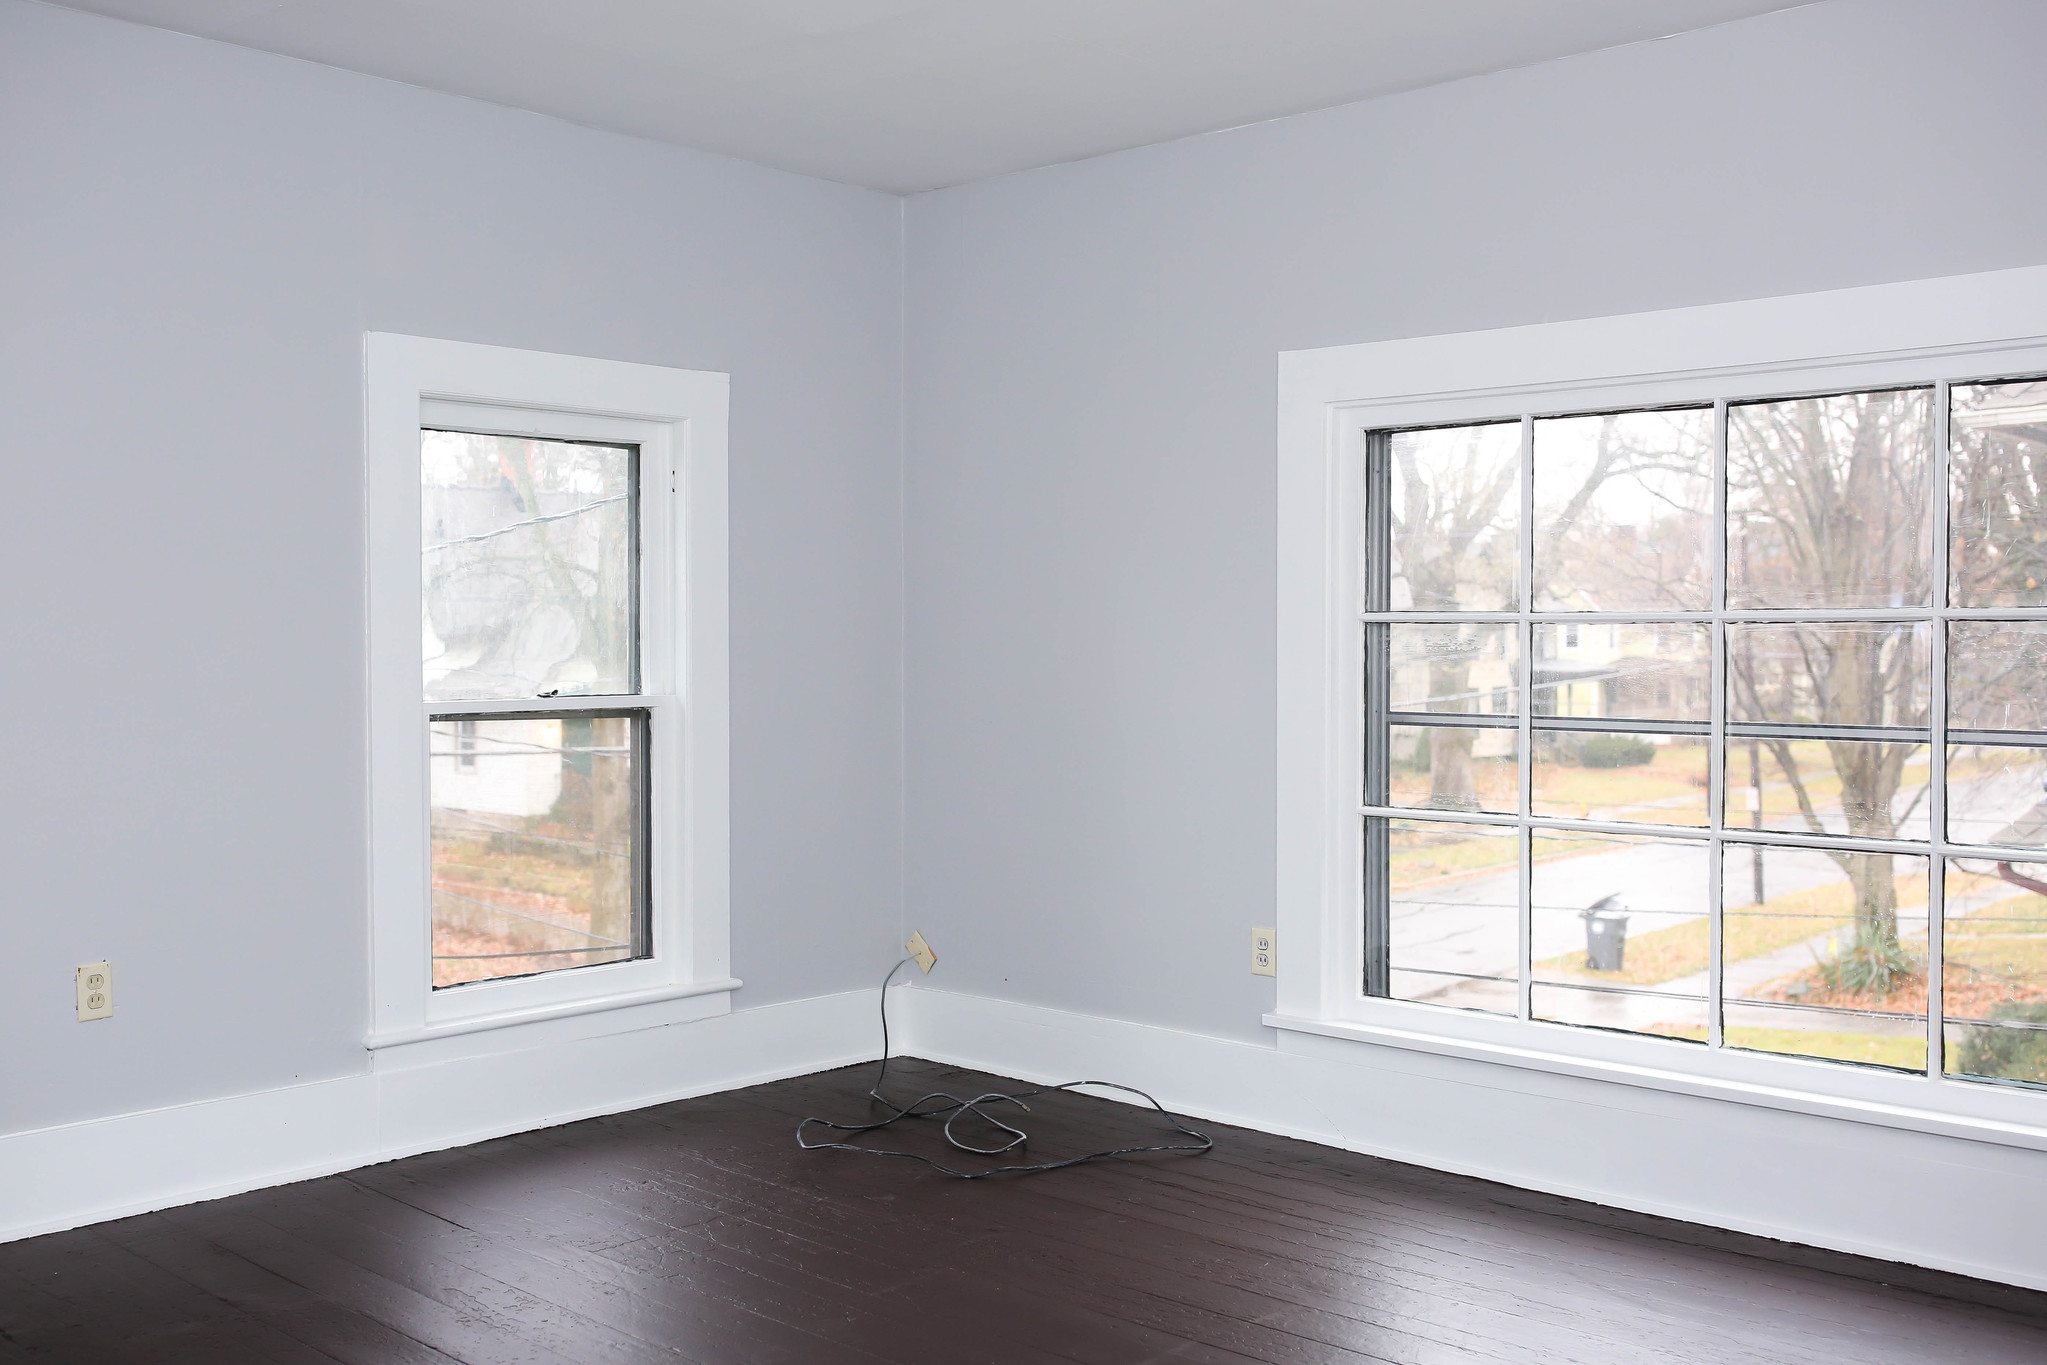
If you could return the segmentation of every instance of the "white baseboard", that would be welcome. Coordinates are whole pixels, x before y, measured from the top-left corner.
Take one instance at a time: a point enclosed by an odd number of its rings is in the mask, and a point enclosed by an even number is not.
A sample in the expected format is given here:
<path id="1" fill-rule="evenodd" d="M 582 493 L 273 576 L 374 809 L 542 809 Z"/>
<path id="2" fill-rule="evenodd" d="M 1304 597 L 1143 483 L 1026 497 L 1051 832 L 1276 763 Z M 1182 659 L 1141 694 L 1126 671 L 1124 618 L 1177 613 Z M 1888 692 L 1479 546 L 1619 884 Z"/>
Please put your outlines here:
<path id="1" fill-rule="evenodd" d="M 1093 1077 L 1139 1087 L 1178 1113 L 1649 1214 L 2039 1289 L 2047 1288 L 2047 1153 L 2002 1145 L 1356 1042 L 1288 1033 L 1265 1046 L 917 986 L 889 1000 L 898 1052 L 1042 1083 Z"/>
<path id="2" fill-rule="evenodd" d="M 1096 1078 L 1143 1088 L 1178 1113 L 1629 1210 L 2047 1290 L 2047 1152 L 1293 1032 L 1266 1046 L 915 986 L 890 997 L 897 1052 L 1039 1082 Z M 595 1023 L 557 1024 L 520 1050 L 497 1047 L 444 1056 L 428 1051 L 348 1077 L 0 1137 L 0 1242 L 360 1167 L 376 1162 L 868 1060 L 877 1055 L 876 992 L 870 989 L 696 1019 L 602 1032 Z"/>
<path id="3" fill-rule="evenodd" d="M 461 1055 L 422 1049 L 399 1059 L 384 1053 L 361 1075 L 0 1136 L 0 1242 L 343 1171 L 386 1160 L 837 1067 L 879 1055 L 875 989 L 868 989 L 677 1022 L 555 1021 L 530 1035 L 524 1048 L 476 1047 Z"/>

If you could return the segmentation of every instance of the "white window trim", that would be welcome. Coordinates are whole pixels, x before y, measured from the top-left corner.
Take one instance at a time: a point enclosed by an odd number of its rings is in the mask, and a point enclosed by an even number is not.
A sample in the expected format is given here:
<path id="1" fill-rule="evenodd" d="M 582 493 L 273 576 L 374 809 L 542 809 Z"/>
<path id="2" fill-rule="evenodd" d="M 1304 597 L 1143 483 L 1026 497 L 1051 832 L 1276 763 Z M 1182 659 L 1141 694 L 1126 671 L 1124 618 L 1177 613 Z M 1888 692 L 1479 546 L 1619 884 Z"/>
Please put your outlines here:
<path id="1" fill-rule="evenodd" d="M 671 1002 L 662 1022 L 729 1012 L 731 990 L 729 943 L 729 745 L 727 547 L 727 375 L 381 333 L 368 333 L 365 346 L 371 990 L 370 1050 L 393 1048 L 574 1016 Z M 420 431 L 422 423 L 564 439 L 626 440 L 640 444 L 641 571 L 641 695 L 587 699 L 592 708 L 642 707 L 651 713 L 650 958 L 433 991 L 430 978 L 427 712 L 421 685 Z M 433 709 L 476 713 L 532 707 L 519 701 L 446 704 Z"/>
<path id="2" fill-rule="evenodd" d="M 1515 1066 L 1531 1072 L 1584 1077 L 2047 1150 L 2047 1093 L 1671 1042 L 1363 995 L 1360 659 L 1357 543 L 1362 509 L 1364 434 L 1369 429 L 1516 417 L 1532 410 L 1565 412 L 2047 373 L 2047 266 L 2017 270 L 1507 329 L 1280 353 L 1278 380 L 1277 1008 L 1263 1022 L 1281 1030 Z"/>

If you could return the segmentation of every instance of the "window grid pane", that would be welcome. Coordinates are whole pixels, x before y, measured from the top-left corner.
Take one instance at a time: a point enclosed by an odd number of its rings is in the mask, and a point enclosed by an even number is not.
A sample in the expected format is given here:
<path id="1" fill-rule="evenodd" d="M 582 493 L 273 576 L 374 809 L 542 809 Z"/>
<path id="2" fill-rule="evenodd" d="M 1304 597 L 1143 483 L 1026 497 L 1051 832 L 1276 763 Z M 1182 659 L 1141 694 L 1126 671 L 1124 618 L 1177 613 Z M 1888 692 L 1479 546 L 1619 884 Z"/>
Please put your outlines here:
<path id="1" fill-rule="evenodd" d="M 2041 1025 L 1966 1013 L 1982 962 L 1944 956 L 1947 938 L 2027 954 L 2033 945 L 1996 918 L 1967 922 L 1991 863 L 1949 856 L 1957 843 L 2047 850 L 2047 700 L 2047 588 L 2030 567 L 2047 561 L 2047 380 L 1714 403 L 1711 408 L 1547 418 L 1371 437 L 1368 464 L 1365 574 L 1367 993 L 1760 1051 L 2009 1082 L 2047 1084 L 1986 1042 L 2047 1039 L 2047 960 L 2001 1008 L 2042 1010 Z M 1418 846 L 1502 840 L 1519 832 L 1518 914 L 1456 931 L 1487 966 L 1453 989 L 1426 990 L 1413 935 L 1422 900 L 1470 903 L 1452 873 L 1425 898 L 1410 883 Z M 1427 473 L 1431 525 L 1462 527 L 1491 547 L 1472 564 L 1430 566 L 1414 548 L 1415 469 Z M 1621 876 L 1644 858 L 1700 867 L 1693 879 Z M 1506 1009 L 1500 953 L 1518 936 L 1519 1009 Z M 1499 891 L 1505 864 L 1462 874 Z M 1945 892 L 1973 875 L 1970 897 L 1947 909 Z M 1599 958 L 1620 924 L 1620 966 Z M 1519 561 L 1503 573 L 1497 547 L 1512 543 Z M 1505 456 L 1519 427 L 1519 469 Z M 2002 880 L 1996 904 L 2022 895 Z M 1696 554 L 1690 574 L 1663 572 Z"/>

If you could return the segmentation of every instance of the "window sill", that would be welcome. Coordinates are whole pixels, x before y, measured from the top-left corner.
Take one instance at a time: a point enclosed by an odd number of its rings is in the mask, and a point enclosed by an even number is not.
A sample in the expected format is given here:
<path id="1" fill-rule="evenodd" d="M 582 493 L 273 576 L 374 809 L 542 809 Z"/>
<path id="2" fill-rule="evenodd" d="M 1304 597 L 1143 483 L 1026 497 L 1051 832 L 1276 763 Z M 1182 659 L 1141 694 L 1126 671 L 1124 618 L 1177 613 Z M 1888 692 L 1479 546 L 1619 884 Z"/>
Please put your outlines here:
<path id="1" fill-rule="evenodd" d="M 2047 1106 L 2047 1096 L 1990 1084 L 1933 1081 L 1910 1075 L 1889 1075 L 1854 1067 L 1834 1075 L 1834 1064 L 1721 1051 L 1710 1062 L 1727 1071 L 1797 1071 L 1826 1067 L 1826 1080 L 1840 1082 L 1840 1089 L 1806 1088 L 1736 1075 L 1674 1070 L 1642 1062 L 1381 1023 L 1319 1020 L 1275 1013 L 1263 1016 L 1262 1023 L 1280 1031 L 1514 1067 L 1526 1071 L 1586 1079 L 2047 1152 L 2047 1125 L 2004 1114 L 2026 1105 Z M 1971 1112 L 1934 1108 L 1908 1101 L 1932 1086 L 1966 1101 Z M 1601 1035 L 1589 1042 L 1599 1048 L 1662 1047 L 1660 1043 Z M 1499 1021 L 1546 1037 L 1552 1030 L 1546 1026 Z"/>
<path id="2" fill-rule="evenodd" d="M 532 1026 L 683 1000 L 697 1000 L 707 1007 L 690 1012 L 691 1018 L 729 1011 L 729 994 L 744 984 L 733 977 L 677 984 L 453 1020 L 441 1024 L 372 1034 L 364 1040 L 364 1047 L 375 1054 L 395 1049 L 420 1050 L 422 1046 L 506 1030 L 533 1031 Z M 660 1023 L 681 1022 L 677 1019 L 661 1019 Z"/>

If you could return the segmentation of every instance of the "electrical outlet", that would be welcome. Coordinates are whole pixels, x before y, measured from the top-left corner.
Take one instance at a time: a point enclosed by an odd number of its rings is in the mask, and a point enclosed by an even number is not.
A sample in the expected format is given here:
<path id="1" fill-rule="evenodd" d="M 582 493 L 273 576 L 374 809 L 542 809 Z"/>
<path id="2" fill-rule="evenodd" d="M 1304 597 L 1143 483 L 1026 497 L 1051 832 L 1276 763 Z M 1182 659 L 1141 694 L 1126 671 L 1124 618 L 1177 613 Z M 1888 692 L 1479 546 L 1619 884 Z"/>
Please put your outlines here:
<path id="1" fill-rule="evenodd" d="M 111 968 L 107 961 L 81 965 L 76 968 L 76 988 L 77 1018 L 81 1022 L 110 1018 L 113 1012 L 111 997 Z"/>
<path id="2" fill-rule="evenodd" d="M 1276 976 L 1276 929 L 1260 927 L 1253 930 L 1252 970 L 1254 974 L 1264 976 Z"/>
<path id="3" fill-rule="evenodd" d="M 924 939 L 920 932 L 913 931 L 905 946 L 909 954 L 926 975 L 932 970 L 937 960 L 935 954 Z"/>

